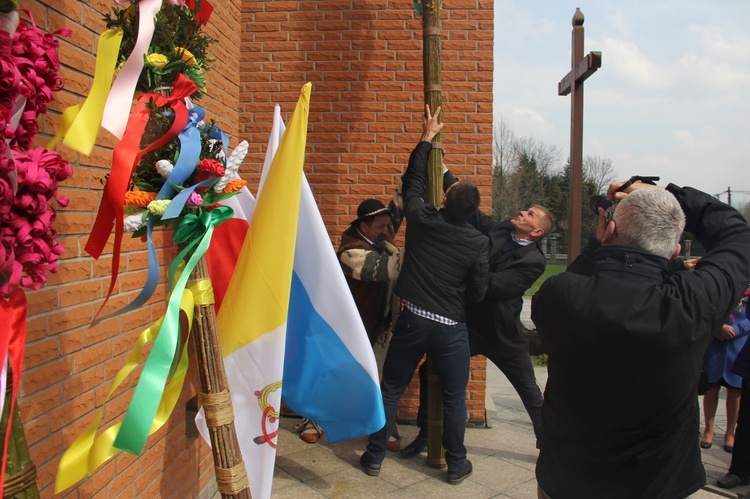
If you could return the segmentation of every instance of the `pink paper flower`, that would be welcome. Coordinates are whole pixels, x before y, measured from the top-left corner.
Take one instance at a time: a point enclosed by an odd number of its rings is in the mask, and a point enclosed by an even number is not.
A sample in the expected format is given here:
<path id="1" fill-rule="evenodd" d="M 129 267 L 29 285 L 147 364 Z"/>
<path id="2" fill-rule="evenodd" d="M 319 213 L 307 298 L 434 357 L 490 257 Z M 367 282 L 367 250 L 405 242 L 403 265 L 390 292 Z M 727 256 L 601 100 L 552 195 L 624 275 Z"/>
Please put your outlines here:
<path id="1" fill-rule="evenodd" d="M 188 198 L 188 199 L 185 204 L 188 207 L 198 207 L 202 205 L 203 203 L 203 199 L 200 194 L 196 193 L 198 192 L 193 191 Z"/>

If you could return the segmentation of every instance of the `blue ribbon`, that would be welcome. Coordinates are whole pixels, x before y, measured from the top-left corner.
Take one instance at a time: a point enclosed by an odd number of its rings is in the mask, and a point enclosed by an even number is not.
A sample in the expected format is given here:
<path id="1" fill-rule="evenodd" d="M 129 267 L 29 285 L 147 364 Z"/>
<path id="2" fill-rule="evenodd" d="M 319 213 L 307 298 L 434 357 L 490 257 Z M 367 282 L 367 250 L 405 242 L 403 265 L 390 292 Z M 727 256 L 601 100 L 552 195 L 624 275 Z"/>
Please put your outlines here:
<path id="1" fill-rule="evenodd" d="M 200 155 L 202 147 L 198 124 L 204 119 L 205 111 L 202 107 L 197 106 L 189 110 L 189 117 L 188 122 L 183 130 L 178 136 L 180 143 L 180 151 L 177 161 L 164 184 L 157 195 L 156 200 L 162 200 L 172 198 L 176 192 L 172 185 L 182 185 L 193 173 L 200 159 Z"/>
<path id="2" fill-rule="evenodd" d="M 184 189 L 172 199 L 161 217 L 162 220 L 166 220 L 173 219 L 179 216 L 183 209 L 191 193 L 195 191 L 196 188 L 203 187 L 211 187 L 221 179 L 217 177 L 213 177 L 199 183 Z"/>
<path id="3" fill-rule="evenodd" d="M 155 219 L 154 215 L 149 215 L 147 219 L 147 241 L 148 263 L 148 269 L 146 281 L 143 288 L 137 297 L 130 303 L 121 309 L 102 317 L 97 318 L 91 325 L 95 325 L 104 320 L 138 309 L 148 301 L 153 294 L 158 284 L 160 274 L 156 251 L 152 236 Z"/>

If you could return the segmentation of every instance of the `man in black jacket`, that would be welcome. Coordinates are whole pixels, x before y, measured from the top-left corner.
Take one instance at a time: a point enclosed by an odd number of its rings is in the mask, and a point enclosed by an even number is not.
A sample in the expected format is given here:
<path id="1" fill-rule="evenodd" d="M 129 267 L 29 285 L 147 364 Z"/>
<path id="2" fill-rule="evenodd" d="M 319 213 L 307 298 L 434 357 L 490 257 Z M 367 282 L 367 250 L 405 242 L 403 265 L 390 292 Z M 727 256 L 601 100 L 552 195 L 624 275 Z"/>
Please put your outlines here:
<path id="1" fill-rule="evenodd" d="M 705 348 L 741 296 L 750 277 L 750 226 L 733 208 L 695 189 L 670 184 L 665 188 L 631 181 L 629 187 L 619 183 L 610 185 L 608 196 L 617 203 L 614 210 L 601 210 L 597 240 L 593 240 L 565 272 L 547 280 L 532 300 L 532 317 L 549 357 L 548 376 L 542 413 L 542 428 L 536 472 L 540 497 L 564 498 L 660 498 L 689 496 L 706 484 L 700 452 L 697 388 Z M 692 272 L 669 272 L 668 261 L 680 252 L 679 239 L 684 227 L 708 250 Z"/>
<path id="2" fill-rule="evenodd" d="M 534 206 L 505 221 L 496 221 L 479 210 L 469 217 L 469 223 L 490 239 L 489 266 L 489 282 L 487 294 L 482 302 L 467 309 L 467 322 L 470 338 L 471 355 L 484 355 L 503 372 L 519 395 L 529 415 L 538 439 L 543 399 L 528 352 L 528 338 L 520 317 L 523 306 L 523 294 L 543 273 L 546 267 L 546 260 L 539 242 L 553 229 L 553 219 L 547 210 L 540 206 Z M 410 458 L 426 449 L 427 427 L 427 390 L 421 388 L 427 386 L 425 364 L 419 368 L 420 386 L 420 402 L 417 419 L 420 430 L 416 438 L 400 452 L 401 457 Z M 447 170 L 444 174 L 444 188 L 448 188 L 458 180 Z"/>
<path id="3" fill-rule="evenodd" d="M 447 479 L 450 484 L 459 484 L 472 473 L 472 464 L 466 457 L 466 449 L 463 442 L 466 422 L 466 388 L 469 377 L 470 352 L 464 312 L 467 305 L 481 301 L 487 291 L 488 267 L 488 239 L 469 224 L 466 219 L 476 211 L 480 203 L 480 194 L 474 182 L 465 180 L 454 185 L 446 193 L 444 207 L 439 210 L 425 202 L 427 161 L 432 147 L 431 140 L 441 131 L 443 124 L 438 122 L 440 107 L 432 115 L 427 105 L 421 140 L 411 154 L 408 167 L 402 178 L 405 214 L 407 221 L 405 236 L 405 258 L 394 293 L 402 299 L 403 309 L 397 320 L 384 366 L 381 384 L 386 423 L 383 429 L 370 435 L 368 445 L 359 462 L 368 475 L 378 476 L 386 453 L 386 443 L 394 425 L 399 400 L 424 354 L 429 352 L 433 356 L 440 381 L 444 403 L 443 443 L 448 471 Z"/>

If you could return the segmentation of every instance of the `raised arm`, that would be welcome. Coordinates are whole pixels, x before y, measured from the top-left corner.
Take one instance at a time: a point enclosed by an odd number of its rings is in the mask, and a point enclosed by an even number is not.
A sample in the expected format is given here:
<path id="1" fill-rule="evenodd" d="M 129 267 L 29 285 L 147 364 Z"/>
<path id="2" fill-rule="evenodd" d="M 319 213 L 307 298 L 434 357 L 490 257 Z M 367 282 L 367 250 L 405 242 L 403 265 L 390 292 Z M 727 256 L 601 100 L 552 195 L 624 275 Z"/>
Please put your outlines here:
<path id="1" fill-rule="evenodd" d="M 420 208 L 425 204 L 427 164 L 432 147 L 432 139 L 443 129 L 443 123 L 438 123 L 441 107 L 437 108 L 434 115 L 430 112 L 429 106 L 426 104 L 423 125 L 423 132 L 419 142 L 410 155 L 409 163 L 406 171 L 402 177 L 402 182 L 404 202 L 404 209 L 407 216 L 412 211 Z"/>

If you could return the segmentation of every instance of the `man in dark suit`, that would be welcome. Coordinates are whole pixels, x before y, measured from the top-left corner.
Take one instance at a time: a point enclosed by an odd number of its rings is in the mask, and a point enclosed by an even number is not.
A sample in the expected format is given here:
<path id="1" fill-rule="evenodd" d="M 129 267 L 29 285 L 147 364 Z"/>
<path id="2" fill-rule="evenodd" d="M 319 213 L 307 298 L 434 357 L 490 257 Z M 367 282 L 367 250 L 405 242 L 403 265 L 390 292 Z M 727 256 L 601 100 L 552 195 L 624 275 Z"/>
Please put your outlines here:
<path id="1" fill-rule="evenodd" d="M 480 211 L 475 212 L 467 221 L 490 239 L 489 265 L 490 277 L 487 294 L 481 303 L 467 308 L 467 325 L 469 332 L 471 355 L 484 355 L 503 372 L 519 395 L 529 415 L 538 438 L 543 400 L 528 352 L 528 339 L 520 318 L 523 305 L 523 294 L 545 272 L 546 260 L 539 242 L 553 229 L 553 218 L 546 209 L 540 206 L 533 206 L 510 220 L 496 221 Z M 420 389 L 420 406 L 417 419 L 420 432 L 413 442 L 400 451 L 402 457 L 413 457 L 426 449 L 427 416 L 426 389 Z M 458 180 L 447 170 L 444 176 L 444 186 L 446 190 Z M 420 368 L 420 386 L 427 387 L 424 363 Z"/>

